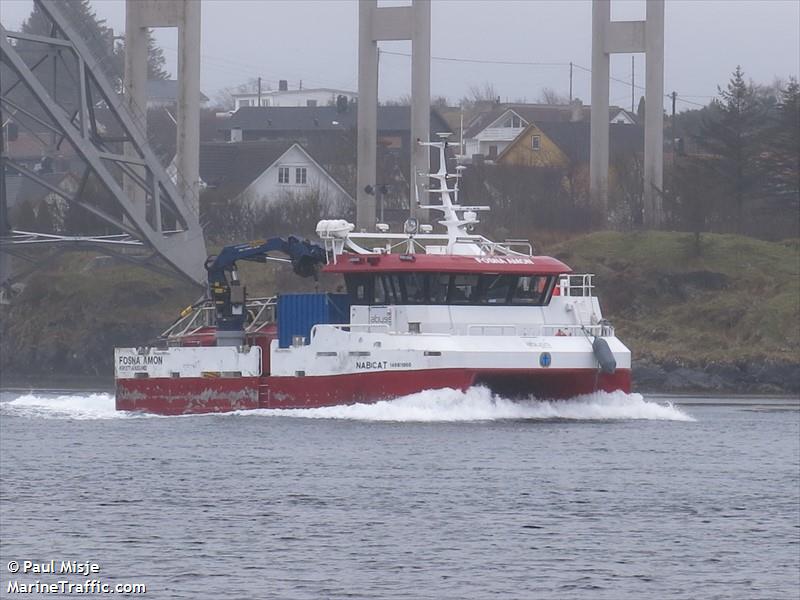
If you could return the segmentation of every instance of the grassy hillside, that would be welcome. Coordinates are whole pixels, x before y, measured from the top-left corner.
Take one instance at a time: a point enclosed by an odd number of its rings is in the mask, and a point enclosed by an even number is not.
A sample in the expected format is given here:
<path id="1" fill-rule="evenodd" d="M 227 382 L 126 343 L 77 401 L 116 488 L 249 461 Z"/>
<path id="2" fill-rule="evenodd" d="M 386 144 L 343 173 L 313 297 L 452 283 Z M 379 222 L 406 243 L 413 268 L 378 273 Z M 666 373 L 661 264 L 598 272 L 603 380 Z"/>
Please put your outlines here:
<path id="1" fill-rule="evenodd" d="M 704 234 L 697 245 L 694 235 L 667 232 L 620 233 L 599 232 L 560 243 L 546 250 L 580 272 L 594 272 L 603 311 L 616 325 L 618 333 L 639 357 L 697 365 L 713 362 L 732 362 L 756 360 L 800 362 L 800 245 L 796 242 L 772 243 L 734 235 Z"/>
<path id="2" fill-rule="evenodd" d="M 563 241 L 542 250 L 564 260 L 578 272 L 594 272 L 605 315 L 613 321 L 621 338 L 632 348 L 636 359 L 701 367 L 712 363 L 771 362 L 800 364 L 800 245 L 796 243 L 771 243 L 730 235 L 703 235 L 698 252 L 692 235 L 660 232 L 634 233 L 601 232 Z M 29 279 L 26 289 L 11 306 L 0 306 L 0 367 L 4 379 L 24 374 L 49 377 L 71 374 L 111 376 L 113 347 L 145 344 L 166 327 L 181 310 L 199 297 L 199 289 L 137 268 L 84 253 L 66 254 L 59 263 Z M 240 270 L 251 294 L 270 294 L 277 290 L 312 290 L 315 282 L 296 278 L 285 265 L 243 264 Z M 319 286 L 334 290 L 338 282 L 324 277 Z"/>

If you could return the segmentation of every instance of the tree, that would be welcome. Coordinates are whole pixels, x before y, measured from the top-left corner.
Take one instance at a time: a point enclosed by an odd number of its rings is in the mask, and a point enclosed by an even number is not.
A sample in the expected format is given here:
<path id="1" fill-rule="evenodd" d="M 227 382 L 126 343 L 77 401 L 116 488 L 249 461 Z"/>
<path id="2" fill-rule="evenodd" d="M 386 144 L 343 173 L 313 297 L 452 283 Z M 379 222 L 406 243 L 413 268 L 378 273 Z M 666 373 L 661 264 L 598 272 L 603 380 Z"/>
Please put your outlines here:
<path id="1" fill-rule="evenodd" d="M 65 17 L 78 32 L 100 64 L 102 69 L 117 89 L 121 89 L 124 71 L 124 44 L 114 44 L 114 31 L 106 25 L 106 21 L 98 18 L 89 0 L 64 0 L 59 3 L 59 7 Z M 164 70 L 165 60 L 162 49 L 157 46 L 150 30 L 148 30 L 148 79 L 167 79 L 170 75 Z M 21 32 L 46 36 L 50 34 L 49 20 L 35 3 L 31 14 L 21 27 Z M 48 52 L 48 48 L 42 44 L 31 42 L 25 42 L 20 44 L 33 64 Z M 75 86 L 69 74 L 63 74 L 56 90 L 64 88 L 71 92 Z"/>
<path id="2" fill-rule="evenodd" d="M 252 93 L 258 87 L 258 78 L 249 78 L 248 82 L 226 88 L 220 90 L 213 99 L 214 107 L 219 110 L 228 111 L 235 109 L 234 94 Z"/>
<path id="3" fill-rule="evenodd" d="M 646 108 L 645 101 L 645 97 L 641 95 L 637 108 L 637 115 L 639 122 L 644 122 Z"/>
<path id="4" fill-rule="evenodd" d="M 752 194 L 761 179 L 760 157 L 764 115 L 752 85 L 745 82 L 744 75 L 741 67 L 737 66 L 726 88 L 718 88 L 720 97 L 713 104 L 713 110 L 703 119 L 699 134 L 696 138 L 696 143 L 715 159 L 707 162 L 708 166 L 715 171 L 726 185 L 728 195 L 733 199 L 736 229 L 741 231 L 744 225 L 744 214 L 745 204 Z"/>
<path id="5" fill-rule="evenodd" d="M 469 108 L 482 104 L 490 104 L 499 103 L 500 97 L 493 84 L 487 82 L 482 85 L 484 86 L 471 85 L 468 91 L 468 95 L 461 99 L 460 105 Z"/>
<path id="6" fill-rule="evenodd" d="M 569 99 L 565 96 L 548 87 L 542 89 L 539 99 L 540 103 L 551 105 L 566 105 L 569 103 Z"/>
<path id="7" fill-rule="evenodd" d="M 769 142 L 767 152 L 769 157 L 770 185 L 797 194 L 800 180 L 800 86 L 795 78 L 790 78 L 788 83 L 779 92 L 777 108 L 774 112 L 769 134 L 766 138 Z"/>

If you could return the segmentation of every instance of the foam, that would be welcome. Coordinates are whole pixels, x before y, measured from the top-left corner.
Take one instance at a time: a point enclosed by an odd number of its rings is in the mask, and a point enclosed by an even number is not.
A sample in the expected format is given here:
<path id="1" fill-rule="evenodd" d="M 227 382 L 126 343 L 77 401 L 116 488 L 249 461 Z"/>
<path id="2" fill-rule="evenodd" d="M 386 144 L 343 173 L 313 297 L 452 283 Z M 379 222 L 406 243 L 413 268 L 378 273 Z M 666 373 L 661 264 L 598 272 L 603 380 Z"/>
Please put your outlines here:
<path id="1" fill-rule="evenodd" d="M 111 419 L 131 417 L 131 413 L 116 411 L 114 395 L 106 393 L 97 393 L 83 394 L 79 393 L 61 394 L 52 394 L 31 392 L 20 396 L 10 401 L 0 403 L 0 414 L 36 418 L 72 419 L 81 420 Z"/>
<path id="2" fill-rule="evenodd" d="M 567 400 L 551 401 L 532 399 L 514 401 L 492 394 L 487 388 L 475 387 L 463 392 L 451 389 L 428 390 L 395 399 L 369 404 L 357 404 L 308 409 L 261 409 L 228 413 L 239 416 L 284 417 L 318 419 L 335 419 L 382 422 L 458 422 L 512 420 L 584 420 L 588 421 L 637 420 L 695 421 L 691 416 L 669 403 L 665 404 L 645 400 L 642 395 L 619 392 L 599 392 Z M 114 419 L 149 416 L 115 410 L 114 396 L 106 393 L 73 394 L 52 394 L 32 392 L 0 404 L 0 414 L 33 418 L 76 419 Z"/>
<path id="3" fill-rule="evenodd" d="M 446 422 L 512 420 L 649 420 L 694 421 L 692 417 L 670 404 L 663 404 L 647 401 L 639 394 L 628 394 L 621 392 L 599 392 L 567 400 L 547 401 L 532 399 L 514 401 L 494 395 L 487 388 L 475 387 L 463 392 L 451 389 L 428 390 L 391 400 L 368 404 L 358 404 L 308 409 L 264 409 L 246 412 L 253 414 L 320 419 L 340 419 L 368 421 L 419 422 Z"/>

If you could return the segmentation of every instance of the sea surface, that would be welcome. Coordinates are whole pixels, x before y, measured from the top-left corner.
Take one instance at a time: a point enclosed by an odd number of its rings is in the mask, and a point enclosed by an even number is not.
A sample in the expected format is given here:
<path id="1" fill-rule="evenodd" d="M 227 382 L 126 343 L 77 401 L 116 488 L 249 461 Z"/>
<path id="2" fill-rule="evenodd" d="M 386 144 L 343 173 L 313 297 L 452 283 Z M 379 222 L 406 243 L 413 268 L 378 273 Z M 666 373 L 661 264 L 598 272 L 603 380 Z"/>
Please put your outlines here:
<path id="1" fill-rule="evenodd" d="M 601 393 L 558 403 L 507 401 L 478 388 L 466 392 L 430 391 L 379 404 L 292 411 L 264 410 L 212 416 L 160 417 L 115 412 L 113 395 L 103 393 L 7 390 L 0 395 L 0 597 L 19 597 L 8 585 L 94 580 L 112 584 L 146 584 L 146 598 L 326 599 L 330 598 L 477 599 L 797 599 L 800 594 L 800 413 L 797 399 L 696 399 Z M 32 573 L 33 565 L 53 561 L 95 562 L 99 570 L 91 575 Z M 30 561 L 27 573 L 9 573 L 9 561 Z"/>

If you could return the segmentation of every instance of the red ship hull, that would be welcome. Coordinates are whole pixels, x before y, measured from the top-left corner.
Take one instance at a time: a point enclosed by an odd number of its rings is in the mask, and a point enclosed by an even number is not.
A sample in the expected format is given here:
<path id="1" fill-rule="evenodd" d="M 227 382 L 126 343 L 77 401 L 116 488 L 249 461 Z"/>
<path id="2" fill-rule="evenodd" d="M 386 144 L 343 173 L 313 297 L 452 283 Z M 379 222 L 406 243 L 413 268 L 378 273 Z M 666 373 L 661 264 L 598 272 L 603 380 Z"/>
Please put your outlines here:
<path id="1" fill-rule="evenodd" d="M 215 413 L 264 408 L 312 408 L 359 403 L 372 403 L 431 389 L 450 388 L 464 390 L 474 385 L 484 385 L 504 397 L 535 397 L 545 399 L 565 399 L 598 391 L 630 391 L 631 379 L 630 369 L 618 369 L 614 374 L 606 374 L 593 370 L 542 370 L 530 371 L 508 370 L 437 369 L 433 370 L 374 372 L 328 376 L 290 377 L 184 378 L 148 378 L 118 379 L 116 383 L 116 410 L 145 412 L 164 415 Z"/>

